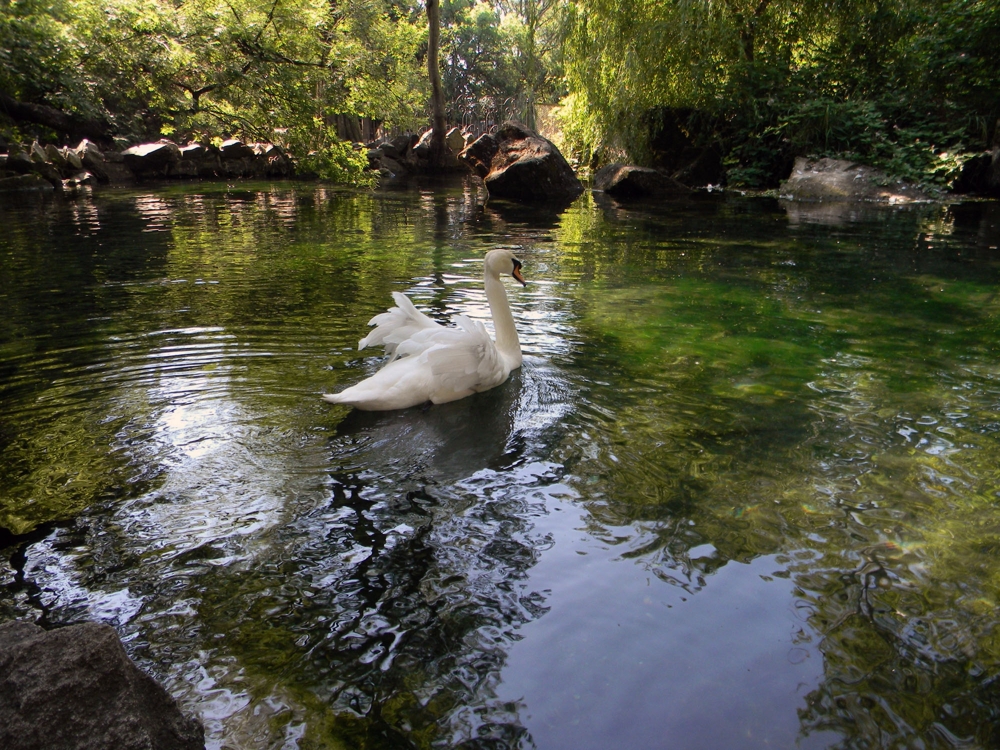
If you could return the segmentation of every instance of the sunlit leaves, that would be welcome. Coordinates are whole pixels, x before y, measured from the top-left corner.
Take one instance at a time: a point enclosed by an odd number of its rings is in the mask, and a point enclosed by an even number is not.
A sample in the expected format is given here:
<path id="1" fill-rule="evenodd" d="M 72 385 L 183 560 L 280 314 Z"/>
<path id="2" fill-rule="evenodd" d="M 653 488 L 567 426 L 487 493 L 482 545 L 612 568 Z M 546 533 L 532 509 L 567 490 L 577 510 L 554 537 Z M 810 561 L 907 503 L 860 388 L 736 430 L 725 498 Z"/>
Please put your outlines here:
<path id="1" fill-rule="evenodd" d="M 246 0 L 192 0 L 180 4 L 158 0 L 69 0 L 56 4 L 21 3 L 0 18 L 0 38 L 5 64 L 0 72 L 0 86 L 14 97 L 111 119 L 121 135 L 129 139 L 155 137 L 167 129 L 179 138 L 237 135 L 257 140 L 275 140 L 275 128 L 303 130 L 319 118 L 321 125 L 308 140 L 308 148 L 326 147 L 330 137 L 329 119 L 336 115 L 360 115 L 397 125 L 412 125 L 424 106 L 424 83 L 417 52 L 425 31 L 418 18 L 400 15 L 392 4 L 378 0 L 334 6 L 324 0 L 272 0 L 263 4 Z"/>
<path id="2" fill-rule="evenodd" d="M 962 166 L 955 152 L 975 152 L 988 147 L 1000 107 L 995 92 L 1000 82 L 1000 62 L 995 41 L 1000 30 L 1000 14 L 993 3 L 963 0 L 940 3 L 927 0 L 838 0 L 834 2 L 775 0 L 683 0 L 668 3 L 651 0 L 626 5 L 606 0 L 576 0 L 571 3 L 571 29 L 566 48 L 568 88 L 566 131 L 570 146 L 586 162 L 594 152 L 601 157 L 649 161 L 650 122 L 642 116 L 666 108 L 696 110 L 714 118 L 717 124 L 700 135 L 705 142 L 721 143 L 728 152 L 731 182 L 759 187 L 786 176 L 791 154 L 836 155 L 880 166 L 895 175 L 934 184 L 948 184 Z"/>

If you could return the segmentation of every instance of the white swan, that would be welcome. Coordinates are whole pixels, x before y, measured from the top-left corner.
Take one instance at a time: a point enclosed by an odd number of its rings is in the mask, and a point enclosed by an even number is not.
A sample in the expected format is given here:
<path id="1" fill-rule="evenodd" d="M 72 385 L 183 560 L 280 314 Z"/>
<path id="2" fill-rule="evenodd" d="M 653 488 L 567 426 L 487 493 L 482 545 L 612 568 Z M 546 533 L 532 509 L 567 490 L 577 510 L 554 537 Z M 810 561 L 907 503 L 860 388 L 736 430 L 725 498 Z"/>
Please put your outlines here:
<path id="1" fill-rule="evenodd" d="M 376 328 L 359 342 L 359 351 L 371 345 L 382 345 L 391 358 L 385 366 L 369 378 L 336 394 L 323 394 L 326 401 L 372 411 L 402 409 L 428 402 L 438 404 L 456 400 L 495 387 L 506 381 L 511 371 L 521 367 L 522 357 L 518 337 L 501 275 L 510 275 L 522 284 L 527 285 L 520 271 L 522 264 L 508 249 L 495 249 L 485 255 L 484 287 L 495 327 L 496 341 L 492 340 L 482 322 L 474 321 L 463 315 L 454 316 L 455 327 L 444 327 L 419 311 L 404 294 L 395 291 L 392 295 L 397 305 L 368 322 Z"/>

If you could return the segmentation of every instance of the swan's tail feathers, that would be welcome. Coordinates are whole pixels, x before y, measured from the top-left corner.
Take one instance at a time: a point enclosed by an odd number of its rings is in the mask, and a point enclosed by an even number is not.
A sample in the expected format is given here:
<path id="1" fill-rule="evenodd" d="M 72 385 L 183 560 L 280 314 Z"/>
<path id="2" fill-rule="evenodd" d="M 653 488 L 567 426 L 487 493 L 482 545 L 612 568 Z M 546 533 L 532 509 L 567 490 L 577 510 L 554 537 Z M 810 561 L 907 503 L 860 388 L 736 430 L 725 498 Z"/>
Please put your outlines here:
<path id="1" fill-rule="evenodd" d="M 369 322 L 369 326 L 376 326 L 368 335 L 359 341 L 358 349 L 362 350 L 370 346 L 384 345 L 385 351 L 395 358 L 398 345 L 419 331 L 431 328 L 440 328 L 441 326 L 416 308 L 406 295 L 399 292 L 393 292 L 392 296 L 397 305 L 386 312 L 375 316 Z"/>
<path id="2" fill-rule="evenodd" d="M 325 401 L 336 404 L 343 403 L 345 402 L 341 398 L 341 394 L 323 394 L 322 397 Z"/>

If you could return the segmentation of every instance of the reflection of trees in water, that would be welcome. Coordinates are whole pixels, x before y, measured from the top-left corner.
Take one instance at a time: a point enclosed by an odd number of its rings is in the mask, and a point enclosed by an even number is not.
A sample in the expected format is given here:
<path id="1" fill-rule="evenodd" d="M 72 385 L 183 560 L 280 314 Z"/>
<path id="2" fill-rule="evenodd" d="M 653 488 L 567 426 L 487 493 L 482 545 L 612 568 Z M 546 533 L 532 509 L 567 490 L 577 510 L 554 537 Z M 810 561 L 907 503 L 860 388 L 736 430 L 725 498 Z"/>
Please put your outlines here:
<path id="1" fill-rule="evenodd" d="M 819 649 L 824 659 L 824 680 L 807 698 L 807 708 L 799 713 L 804 733 L 832 728 L 845 736 L 843 747 L 995 747 L 998 740 L 998 664 L 995 648 L 997 617 L 973 613 L 956 596 L 932 587 L 917 589 L 895 575 L 903 555 L 896 549 L 886 545 L 865 551 L 857 570 L 804 570 L 796 576 L 804 609 L 811 612 L 810 624 L 819 630 Z"/>
<path id="2" fill-rule="evenodd" d="M 496 701 L 494 691 L 507 649 L 519 626 L 545 611 L 541 595 L 523 590 L 526 571 L 536 562 L 539 540 L 530 537 L 530 504 L 512 492 L 507 495 L 495 479 L 469 490 L 484 491 L 488 499 L 469 505 L 415 490 L 388 500 L 377 496 L 366 500 L 363 487 L 336 485 L 331 510 L 336 510 L 343 526 L 325 539 L 327 560 L 314 560 L 325 577 L 323 590 L 311 599 L 311 608 L 331 618 L 327 629 L 317 623 L 309 630 L 321 639 L 309 648 L 309 667 L 318 683 L 312 688 L 336 717 L 329 728 L 334 736 L 406 736 L 440 740 L 447 737 L 505 740 L 510 746 L 525 733 L 518 718 L 518 706 Z M 343 559 L 362 558 L 337 568 L 328 567 L 331 552 Z M 307 567 L 299 575 L 316 578 Z"/>
<path id="3" fill-rule="evenodd" d="M 350 415 L 321 457 L 313 456 L 318 410 L 301 406 L 331 348 L 348 360 L 369 316 L 384 309 L 398 283 L 427 278 L 439 287 L 452 262 L 479 255 L 483 247 L 451 247 L 479 212 L 473 187 L 460 192 L 393 203 L 391 196 L 339 199 L 318 189 L 263 195 L 250 191 L 142 200 L 142 222 L 132 201 L 98 203 L 100 224 L 83 241 L 67 228 L 66 248 L 36 248 L 26 231 L 14 242 L 26 280 L 14 324 L 44 331 L 29 293 L 84 275 L 89 293 L 74 297 L 75 320 L 96 328 L 95 344 L 72 354 L 81 391 L 101 377 L 100 396 L 82 402 L 95 422 L 122 412 L 123 417 L 96 428 L 72 414 L 77 436 L 93 431 L 87 450 L 125 465 L 125 477 L 110 477 L 122 494 L 74 511 L 75 519 L 43 539 L 19 538 L 17 565 L 0 573 L 17 584 L 0 602 L 4 616 L 50 616 L 55 625 L 98 616 L 118 625 L 133 656 L 205 715 L 211 731 L 240 739 L 289 737 L 302 730 L 315 746 L 338 738 L 370 747 L 483 740 L 513 746 L 524 734 L 516 706 L 495 700 L 494 685 L 517 627 L 544 612 L 543 596 L 525 589 L 526 573 L 548 541 L 532 534 L 532 516 L 541 512 L 535 494 L 556 480 L 549 467 L 528 467 L 532 429 L 542 422 L 554 387 L 514 376 L 504 387 L 455 404 L 394 415 Z M 159 345 L 189 344 L 183 331 L 162 339 L 144 334 L 206 323 L 218 325 L 230 349 L 182 362 L 175 346 L 170 357 L 156 357 Z M 177 403 L 205 408 L 199 422 L 172 427 L 181 453 L 155 446 L 151 436 Z M 65 279 L 46 278 L 46 257 L 66 251 Z M 218 462 L 179 459 L 186 449 L 219 451 Z M 212 411 L 222 403 L 241 407 L 234 422 Z M 109 473 L 89 455 L 64 462 Z M 39 456 L 53 455 L 44 432 L 35 428 Z M 191 388 L 187 393 L 149 390 L 161 381 Z M 153 479 L 129 484 L 133 472 Z M 204 355 L 206 340 L 190 341 Z"/>
<path id="4" fill-rule="evenodd" d="M 804 624 L 797 640 L 817 644 L 826 672 L 801 715 L 803 733 L 831 730 L 843 735 L 843 747 L 994 746 L 1000 713 L 996 683 L 1000 670 L 995 501 L 1000 453 L 995 438 L 996 372 L 988 353 L 997 342 L 988 247 L 1000 240 L 990 209 L 928 209 L 871 216 L 856 226 L 801 223 L 788 231 L 810 236 L 808 249 L 784 238 L 768 211 L 740 215 L 729 208 L 705 204 L 669 217 L 642 206 L 613 209 L 612 221 L 583 227 L 591 212 L 570 213 L 563 229 L 562 273 L 588 283 L 578 300 L 581 361 L 568 366 L 587 375 L 569 433 L 588 437 L 559 451 L 590 511 L 590 531 L 663 579 L 694 593 L 708 584 L 711 573 L 730 562 L 777 554 L 781 575 L 797 583 L 795 610 Z M 702 211 L 713 216 L 712 242 L 700 243 L 701 228 L 685 222 Z M 626 234 L 616 221 L 639 226 Z"/>
<path id="5" fill-rule="evenodd" d="M 525 589 L 524 580 L 546 540 L 532 537 L 530 516 L 541 511 L 531 494 L 534 486 L 559 480 L 518 469 L 524 460 L 522 440 L 512 434 L 517 418 L 521 386 L 517 380 L 504 387 L 452 404 L 388 414 L 351 413 L 338 429 L 333 455 L 361 469 L 335 474 L 331 504 L 298 522 L 314 540 L 296 552 L 296 578 L 324 582 L 309 604 L 323 622 L 308 629 L 317 640 L 309 647 L 310 668 L 318 682 L 312 689 L 327 705 L 331 718 L 326 730 L 334 736 L 392 746 L 391 736 L 441 741 L 478 738 L 497 747 L 514 746 L 526 734 L 518 717 L 518 706 L 496 700 L 494 692 L 507 650 L 519 626 L 545 612 L 543 596 Z"/>

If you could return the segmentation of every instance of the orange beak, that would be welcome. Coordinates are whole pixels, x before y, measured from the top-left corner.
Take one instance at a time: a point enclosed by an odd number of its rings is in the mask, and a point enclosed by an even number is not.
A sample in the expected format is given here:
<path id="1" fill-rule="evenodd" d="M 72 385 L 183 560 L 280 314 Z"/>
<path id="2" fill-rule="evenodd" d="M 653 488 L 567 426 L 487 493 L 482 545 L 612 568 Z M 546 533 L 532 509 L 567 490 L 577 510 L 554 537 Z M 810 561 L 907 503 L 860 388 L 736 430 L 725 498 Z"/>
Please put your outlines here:
<path id="1" fill-rule="evenodd" d="M 522 286 L 526 286 L 527 282 L 526 281 L 521 274 L 520 265 L 515 265 L 512 275 L 516 280 L 522 284 Z"/>

